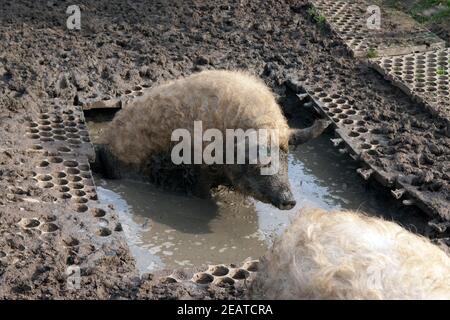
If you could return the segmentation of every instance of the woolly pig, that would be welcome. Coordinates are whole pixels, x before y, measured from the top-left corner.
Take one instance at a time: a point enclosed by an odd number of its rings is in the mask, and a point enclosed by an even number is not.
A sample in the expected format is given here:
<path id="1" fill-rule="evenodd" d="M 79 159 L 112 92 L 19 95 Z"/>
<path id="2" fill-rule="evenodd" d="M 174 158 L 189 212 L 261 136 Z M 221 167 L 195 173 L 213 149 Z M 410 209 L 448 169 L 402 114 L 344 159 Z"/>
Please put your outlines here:
<path id="1" fill-rule="evenodd" d="M 225 136 L 226 129 L 278 129 L 280 169 L 276 175 L 260 175 L 262 163 L 250 164 L 195 165 L 191 167 L 192 174 L 189 187 L 195 195 L 203 197 L 208 195 L 211 188 L 218 185 L 230 186 L 263 202 L 270 203 L 281 209 L 290 209 L 296 204 L 291 192 L 287 172 L 288 165 L 287 156 L 289 142 L 299 144 L 320 135 L 329 123 L 323 120 L 316 121 L 311 127 L 304 129 L 290 129 L 272 92 L 261 80 L 247 73 L 228 71 L 204 71 L 184 78 L 172 81 L 154 88 L 128 106 L 119 111 L 101 138 L 101 143 L 97 148 L 99 158 L 110 177 L 119 177 L 124 175 L 125 169 L 149 175 L 155 173 L 155 162 L 157 168 L 170 167 L 168 157 L 174 144 L 171 140 L 171 134 L 176 129 L 183 128 L 193 133 L 195 121 L 201 120 L 204 131 L 211 128 L 219 129 Z M 178 170 L 177 180 L 186 180 L 186 174 Z M 162 161 L 153 159 L 167 159 Z"/>
<path id="2" fill-rule="evenodd" d="M 282 299 L 450 299 L 450 257 L 426 238 L 413 234 L 394 223 L 352 212 L 328 212 L 316 209 L 306 211 L 300 214 L 287 229 L 270 251 L 262 260 L 260 270 L 250 288 L 251 298 Z"/>

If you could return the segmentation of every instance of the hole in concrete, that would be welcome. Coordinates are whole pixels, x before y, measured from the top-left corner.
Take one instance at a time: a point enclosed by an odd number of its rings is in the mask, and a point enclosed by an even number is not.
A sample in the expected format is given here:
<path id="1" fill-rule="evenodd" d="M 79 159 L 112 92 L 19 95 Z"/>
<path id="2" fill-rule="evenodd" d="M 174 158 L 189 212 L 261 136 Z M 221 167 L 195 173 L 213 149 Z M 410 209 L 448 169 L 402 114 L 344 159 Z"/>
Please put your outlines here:
<path id="1" fill-rule="evenodd" d="M 78 212 L 82 213 L 87 211 L 88 210 L 88 206 L 83 204 L 82 204 L 78 206 L 77 207 L 77 212 Z"/>
<path id="2" fill-rule="evenodd" d="M 40 132 L 39 135 L 41 137 L 50 137 L 54 135 L 50 132 Z"/>
<path id="3" fill-rule="evenodd" d="M 63 147 L 65 146 L 61 147 L 58 147 L 57 151 L 58 150 L 60 152 L 66 153 L 71 152 L 71 149 L 67 147 Z"/>
<path id="4" fill-rule="evenodd" d="M 364 133 L 368 132 L 368 129 L 364 127 L 360 127 L 356 130 L 360 133 Z"/>
<path id="5" fill-rule="evenodd" d="M 44 223 L 40 228 L 41 231 L 46 232 L 48 233 L 57 231 L 59 229 L 57 225 L 53 223 Z"/>
<path id="6" fill-rule="evenodd" d="M 221 277 L 223 278 L 218 278 L 215 282 L 215 284 L 220 286 L 223 285 L 233 285 L 235 282 L 232 278 L 228 277 Z"/>
<path id="7" fill-rule="evenodd" d="M 233 271 L 230 276 L 234 279 L 238 280 L 242 280 L 247 278 L 249 276 L 249 272 L 247 270 L 241 269 L 237 269 Z"/>
<path id="8" fill-rule="evenodd" d="M 253 261 L 248 261 L 244 263 L 243 268 L 251 272 L 256 272 L 258 269 L 259 265 L 259 261 L 255 260 Z"/>
<path id="9" fill-rule="evenodd" d="M 42 137 L 39 139 L 43 142 L 52 142 L 55 140 L 53 138 L 43 137 Z"/>
<path id="10" fill-rule="evenodd" d="M 67 122 L 68 121 L 64 122 L 64 125 L 68 127 L 76 127 L 77 124 L 74 122 L 69 122 L 71 121 Z M 70 132 L 68 129 L 70 128 L 67 128 L 66 131 Z"/>
<path id="11" fill-rule="evenodd" d="M 71 167 L 69 168 L 76 167 L 78 166 L 78 162 L 73 160 L 67 160 L 63 162 L 63 165 L 66 167 Z"/>
<path id="12" fill-rule="evenodd" d="M 76 168 L 75 168 L 71 167 L 73 168 L 68 168 L 67 171 L 67 173 L 74 175 L 76 175 L 80 173 L 80 170 Z"/>
<path id="13" fill-rule="evenodd" d="M 42 126 L 46 126 L 51 125 L 51 122 L 46 120 L 42 121 L 39 121 L 38 124 Z"/>
<path id="14" fill-rule="evenodd" d="M 214 278 L 212 275 L 202 272 L 204 273 L 198 273 L 193 276 L 193 281 L 199 284 L 208 284 L 212 282 L 213 282 Z"/>
<path id="15" fill-rule="evenodd" d="M 94 217 L 104 217 L 106 214 L 105 210 L 104 210 L 100 208 L 95 208 L 94 207 L 93 212 Z"/>
<path id="16" fill-rule="evenodd" d="M 37 176 L 37 179 L 41 181 L 48 181 L 52 180 L 52 176 L 48 175 L 41 175 Z"/>
<path id="17" fill-rule="evenodd" d="M 59 163 L 63 162 L 63 159 L 59 157 L 53 157 L 48 160 L 52 163 Z"/>
<path id="18" fill-rule="evenodd" d="M 83 189 L 84 187 L 84 185 L 80 183 L 70 183 L 70 185 L 69 185 L 71 188 L 79 190 L 79 189 Z"/>
<path id="19" fill-rule="evenodd" d="M 345 124 L 349 125 L 354 123 L 354 121 L 350 119 L 346 119 L 342 122 Z"/>
<path id="20" fill-rule="evenodd" d="M 41 137 L 37 134 L 27 134 L 27 137 L 31 139 L 38 139 Z"/>
<path id="21" fill-rule="evenodd" d="M 66 128 L 66 131 L 70 133 L 77 133 L 78 131 L 78 129 L 73 127 L 68 127 L 70 128 Z"/>
<path id="22" fill-rule="evenodd" d="M 64 179 L 59 179 L 57 183 L 57 184 L 62 186 L 63 185 L 67 185 L 69 183 L 68 180 Z"/>
<path id="23" fill-rule="evenodd" d="M 104 228 L 100 228 L 97 232 L 97 235 L 103 237 L 105 237 L 111 235 L 111 230 L 105 227 L 102 227 Z"/>
<path id="24" fill-rule="evenodd" d="M 79 240 L 71 236 L 67 237 L 66 236 L 63 240 L 64 244 L 69 247 L 79 246 L 78 245 L 80 244 Z"/>
<path id="25" fill-rule="evenodd" d="M 63 172 L 59 172 L 54 175 L 58 178 L 64 178 L 68 175 L 67 174 Z"/>
<path id="26" fill-rule="evenodd" d="M 70 188 L 66 186 L 61 186 L 59 189 L 60 192 L 66 193 L 70 191 Z"/>
<path id="27" fill-rule="evenodd" d="M 80 135 L 78 134 L 72 133 L 68 133 L 67 136 L 68 138 L 75 139 L 79 139 L 80 137 Z"/>
<path id="28" fill-rule="evenodd" d="M 42 184 L 42 187 L 45 188 L 51 188 L 55 185 L 54 184 L 50 182 L 46 182 Z"/>
<path id="29" fill-rule="evenodd" d="M 39 226 L 40 225 L 40 221 L 36 219 L 32 219 L 24 218 L 20 221 L 20 225 L 25 228 L 35 228 Z"/>
<path id="30" fill-rule="evenodd" d="M 83 179 L 79 176 L 75 176 L 77 175 L 73 176 L 71 176 L 67 179 L 70 181 L 73 182 L 78 182 L 82 180 Z"/>
<path id="31" fill-rule="evenodd" d="M 49 126 L 39 126 L 38 129 L 42 131 L 50 131 L 53 129 Z"/>
<path id="32" fill-rule="evenodd" d="M 211 274 L 215 276 L 224 276 L 228 274 L 229 273 L 229 269 L 226 266 L 220 265 L 216 266 L 213 266 L 210 270 Z"/>
<path id="33" fill-rule="evenodd" d="M 86 194 L 87 193 L 82 190 L 75 190 L 74 193 L 76 196 L 81 197 L 85 196 Z"/>
<path id="34" fill-rule="evenodd" d="M 89 200 L 83 197 L 80 197 L 73 200 L 77 203 L 87 203 L 88 201 Z"/>
<path id="35" fill-rule="evenodd" d="M 59 131 L 64 131 L 62 130 L 60 129 L 64 129 L 64 125 L 62 124 L 52 124 L 51 127 Z M 64 132 L 65 134 L 65 131 Z"/>

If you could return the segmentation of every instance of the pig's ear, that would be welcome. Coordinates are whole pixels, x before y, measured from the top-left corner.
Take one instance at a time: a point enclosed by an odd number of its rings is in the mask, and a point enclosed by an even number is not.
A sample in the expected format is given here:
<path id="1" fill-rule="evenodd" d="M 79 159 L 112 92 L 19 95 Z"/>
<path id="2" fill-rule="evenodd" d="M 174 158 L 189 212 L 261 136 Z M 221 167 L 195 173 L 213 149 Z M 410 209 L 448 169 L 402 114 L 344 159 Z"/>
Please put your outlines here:
<path id="1" fill-rule="evenodd" d="M 321 120 L 316 120 L 312 126 L 302 129 L 290 129 L 290 135 L 289 144 L 296 145 L 302 144 L 308 141 L 321 135 L 324 130 L 330 125 L 331 121 L 323 119 L 319 119 Z"/>

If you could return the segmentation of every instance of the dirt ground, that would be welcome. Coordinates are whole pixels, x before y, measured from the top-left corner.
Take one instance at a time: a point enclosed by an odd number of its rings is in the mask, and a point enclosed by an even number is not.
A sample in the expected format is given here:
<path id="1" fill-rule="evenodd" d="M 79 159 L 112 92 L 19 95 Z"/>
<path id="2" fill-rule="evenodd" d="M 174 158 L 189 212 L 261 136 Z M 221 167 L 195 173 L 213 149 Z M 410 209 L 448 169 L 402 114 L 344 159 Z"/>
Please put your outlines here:
<path id="1" fill-rule="evenodd" d="M 34 195 L 49 203 L 48 196 L 35 186 L 32 180 L 33 157 L 24 150 L 22 138 L 26 130 L 25 123 L 28 117 L 45 108 L 52 99 L 57 98 L 76 105 L 85 99 L 103 95 L 118 96 L 135 85 L 144 83 L 150 85 L 205 69 L 245 69 L 261 76 L 278 94 L 284 95 L 286 79 L 293 74 L 335 88 L 370 111 L 370 120 L 389 135 L 391 143 L 383 152 L 396 156 L 379 159 L 381 167 L 394 165 L 399 171 L 414 175 L 424 186 L 450 200 L 450 138 L 443 134 L 443 123 L 433 118 L 361 61 L 351 58 L 342 45 L 325 30 L 317 26 L 308 14 L 305 1 L 274 0 L 260 1 L 241 0 L 229 1 L 208 0 L 204 1 L 128 1 L 118 0 L 78 1 L 81 11 L 81 30 L 67 30 L 65 11 L 72 1 L 45 1 L 3 0 L 0 9 L 0 131 L 0 237 L 0 297 L 43 298 L 68 297 L 62 289 L 60 260 L 63 251 L 55 243 L 39 242 L 36 235 L 17 236 L 16 226 L 22 214 L 17 203 L 17 195 Z M 77 298 L 160 298 L 193 297 L 184 288 L 150 285 L 150 279 L 137 289 L 139 281 L 135 279 L 133 260 L 125 251 L 100 262 L 101 267 L 84 286 L 86 292 L 70 296 Z M 11 250 L 17 253 L 15 265 L 1 259 Z M 194 297 L 230 297 L 215 291 L 199 294 Z M 45 206 L 33 209 L 44 219 L 49 210 Z M 59 215 L 71 217 L 67 209 L 55 207 L 53 211 Z M 22 250 L 29 250 L 28 261 L 20 260 Z M 118 253 L 125 248 L 119 240 L 114 249 Z"/>
<path id="2" fill-rule="evenodd" d="M 412 16 L 426 27 L 448 43 L 450 40 L 450 2 L 447 0 L 400 0 L 402 1 L 394 0 L 377 0 L 376 2 L 380 4 L 389 6 L 405 12 L 406 13 Z"/>

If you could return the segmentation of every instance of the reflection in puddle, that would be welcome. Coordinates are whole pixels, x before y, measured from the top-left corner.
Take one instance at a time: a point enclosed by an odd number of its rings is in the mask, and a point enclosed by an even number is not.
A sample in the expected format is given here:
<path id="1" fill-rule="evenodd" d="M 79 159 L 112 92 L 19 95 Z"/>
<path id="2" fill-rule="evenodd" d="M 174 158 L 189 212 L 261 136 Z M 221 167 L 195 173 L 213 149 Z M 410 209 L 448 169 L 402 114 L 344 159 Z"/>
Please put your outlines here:
<path id="1" fill-rule="evenodd" d="M 332 146 L 328 136 L 322 136 L 292 151 L 289 158 L 289 174 L 297 205 L 293 210 L 281 211 L 269 205 L 261 203 L 226 190 L 219 190 L 211 200 L 203 200 L 167 192 L 145 183 L 125 180 L 97 180 L 98 191 L 100 200 L 107 203 L 113 203 L 119 214 L 127 238 L 140 270 L 146 272 L 167 268 L 189 267 L 202 264 L 227 263 L 237 263 L 248 257 L 257 258 L 263 255 L 275 235 L 281 232 L 295 213 L 302 207 L 313 206 L 328 209 L 352 209 L 399 220 L 405 224 L 412 223 L 419 226 L 424 219 L 418 213 L 393 208 L 394 204 L 386 192 L 379 192 L 368 187 L 356 173 L 357 166 L 344 155 L 339 154 Z"/>

